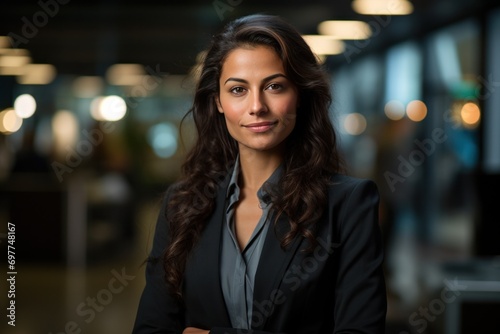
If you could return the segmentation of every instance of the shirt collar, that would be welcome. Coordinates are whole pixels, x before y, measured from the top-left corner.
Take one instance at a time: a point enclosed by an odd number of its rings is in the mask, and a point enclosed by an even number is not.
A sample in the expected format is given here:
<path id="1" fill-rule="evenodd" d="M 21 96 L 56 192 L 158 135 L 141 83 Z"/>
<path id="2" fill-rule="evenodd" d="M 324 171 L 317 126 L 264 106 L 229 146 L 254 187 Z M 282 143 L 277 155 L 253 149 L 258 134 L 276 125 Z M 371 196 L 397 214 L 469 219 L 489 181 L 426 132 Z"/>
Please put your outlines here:
<path id="1" fill-rule="evenodd" d="M 236 188 L 239 195 L 239 192 L 238 179 L 240 171 L 239 154 L 236 158 L 234 166 L 230 180 L 227 190 L 226 197 L 229 198 L 235 191 Z"/>
<path id="2" fill-rule="evenodd" d="M 270 204 L 271 200 L 271 193 L 279 181 L 283 173 L 283 162 L 276 169 L 268 179 L 264 183 L 258 191 L 257 194 L 262 205 L 266 205 Z M 226 195 L 227 198 L 236 197 L 236 201 L 239 197 L 240 189 L 238 185 L 238 180 L 240 172 L 239 154 L 236 158 L 234 167 L 229 184 Z"/>

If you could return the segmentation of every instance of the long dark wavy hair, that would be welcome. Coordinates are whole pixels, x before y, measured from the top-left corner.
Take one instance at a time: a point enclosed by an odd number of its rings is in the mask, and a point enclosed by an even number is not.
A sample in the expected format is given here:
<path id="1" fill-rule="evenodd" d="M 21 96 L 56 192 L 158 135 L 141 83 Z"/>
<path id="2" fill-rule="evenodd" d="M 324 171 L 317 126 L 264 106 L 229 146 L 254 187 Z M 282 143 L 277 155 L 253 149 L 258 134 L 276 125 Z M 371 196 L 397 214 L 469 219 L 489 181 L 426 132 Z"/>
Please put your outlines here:
<path id="1" fill-rule="evenodd" d="M 202 62 L 192 106 L 187 115 L 192 116 L 197 132 L 197 140 L 187 156 L 182 168 L 182 178 L 176 183 L 166 209 L 167 221 L 169 225 L 169 241 L 163 260 L 166 281 L 174 294 L 182 299 L 182 285 L 186 262 L 191 251 L 213 211 L 218 187 L 233 166 L 238 153 L 238 145 L 228 132 L 223 114 L 218 112 L 216 101 L 219 91 L 219 80 L 224 61 L 232 50 L 242 47 L 267 46 L 275 50 L 283 63 L 287 78 L 297 86 L 300 104 L 297 113 L 296 125 L 286 141 L 286 151 L 284 157 L 284 171 L 275 193 L 281 195 L 271 198 L 277 218 L 285 214 L 289 223 L 289 230 L 280 241 L 283 248 L 287 247 L 297 235 L 302 235 L 314 245 L 314 224 L 321 216 L 327 200 L 327 187 L 333 173 L 343 172 L 343 164 L 337 146 L 337 138 L 329 116 L 331 96 L 327 75 L 308 45 L 296 29 L 280 17 L 271 15 L 255 14 L 237 19 L 226 25 L 222 32 L 214 36 Z"/>

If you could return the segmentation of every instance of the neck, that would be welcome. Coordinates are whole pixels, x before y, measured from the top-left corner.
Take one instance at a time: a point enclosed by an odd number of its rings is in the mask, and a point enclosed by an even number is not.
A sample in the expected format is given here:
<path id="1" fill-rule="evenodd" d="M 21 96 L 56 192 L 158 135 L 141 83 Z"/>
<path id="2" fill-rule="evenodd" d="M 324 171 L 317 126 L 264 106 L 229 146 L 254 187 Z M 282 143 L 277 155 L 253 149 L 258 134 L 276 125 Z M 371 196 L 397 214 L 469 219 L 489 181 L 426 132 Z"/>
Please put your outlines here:
<path id="1" fill-rule="evenodd" d="M 257 191 L 272 174 L 283 160 L 283 155 L 280 150 L 262 151 L 256 151 L 240 147 L 239 153 L 240 167 L 240 187 Z"/>

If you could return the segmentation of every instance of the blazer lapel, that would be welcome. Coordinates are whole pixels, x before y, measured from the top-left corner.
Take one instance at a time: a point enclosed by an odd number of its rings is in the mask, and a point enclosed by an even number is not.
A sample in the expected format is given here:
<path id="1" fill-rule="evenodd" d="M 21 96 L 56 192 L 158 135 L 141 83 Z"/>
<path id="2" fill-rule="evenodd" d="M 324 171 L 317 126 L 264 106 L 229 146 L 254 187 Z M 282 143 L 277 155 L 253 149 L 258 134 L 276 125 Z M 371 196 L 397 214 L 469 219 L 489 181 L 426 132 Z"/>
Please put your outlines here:
<path id="1" fill-rule="evenodd" d="M 284 276 L 291 260 L 292 260 L 304 238 L 301 236 L 296 236 L 291 244 L 284 250 L 280 247 L 280 241 L 283 235 L 290 230 L 287 216 L 282 216 L 274 226 L 274 217 L 270 220 L 271 225 L 268 230 L 262 251 L 255 279 L 253 301 L 254 299 L 253 314 L 260 314 L 252 317 L 252 328 L 257 329 L 263 329 L 266 322 L 270 312 L 263 312 L 262 307 L 268 308 L 269 302 L 273 302 L 273 292 L 278 290 Z"/>

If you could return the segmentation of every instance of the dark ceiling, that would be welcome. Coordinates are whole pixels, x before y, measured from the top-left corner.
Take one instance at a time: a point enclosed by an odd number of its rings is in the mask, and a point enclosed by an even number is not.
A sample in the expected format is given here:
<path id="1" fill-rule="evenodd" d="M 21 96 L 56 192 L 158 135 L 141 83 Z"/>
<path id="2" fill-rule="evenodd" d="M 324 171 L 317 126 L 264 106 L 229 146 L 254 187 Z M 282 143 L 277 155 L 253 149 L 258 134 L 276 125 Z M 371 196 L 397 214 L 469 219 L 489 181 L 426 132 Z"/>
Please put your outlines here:
<path id="1" fill-rule="evenodd" d="M 194 63 L 197 53 L 206 46 L 211 35 L 232 19 L 245 14 L 258 13 L 278 14 L 291 22 L 304 34 L 314 34 L 318 23 L 327 19 L 360 19 L 371 23 L 372 28 L 380 28 L 363 47 L 363 53 L 372 52 L 407 38 L 420 36 L 433 29 L 459 20 L 467 16 L 474 15 L 480 19 L 481 15 L 497 5 L 498 0 L 414 0 L 414 13 L 408 16 L 381 17 L 357 15 L 351 8 L 350 1 L 318 0 L 301 1 L 297 0 L 276 0 L 272 1 L 254 0 L 136 1 L 76 0 L 2 1 L 0 13 L 0 35 L 15 34 L 19 47 L 29 49 L 34 63 L 50 63 L 56 66 L 59 74 L 102 75 L 109 66 L 115 63 L 139 63 L 172 74 L 186 73 Z M 217 13 L 216 4 L 227 4 L 226 11 Z M 335 65 L 335 56 L 328 60 Z"/>

